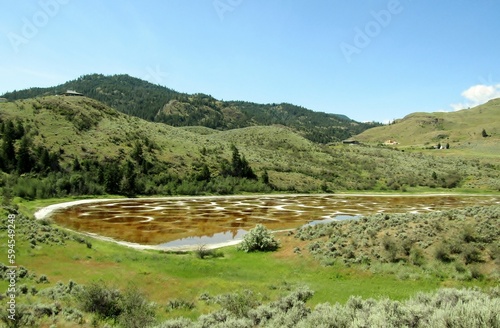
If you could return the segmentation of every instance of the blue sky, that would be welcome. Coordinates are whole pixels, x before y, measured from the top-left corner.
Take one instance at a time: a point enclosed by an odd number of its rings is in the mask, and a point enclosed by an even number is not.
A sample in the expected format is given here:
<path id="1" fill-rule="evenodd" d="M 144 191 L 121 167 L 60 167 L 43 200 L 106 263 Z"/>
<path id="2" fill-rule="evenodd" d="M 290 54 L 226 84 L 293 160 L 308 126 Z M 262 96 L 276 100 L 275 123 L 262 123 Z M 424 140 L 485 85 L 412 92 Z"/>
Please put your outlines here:
<path id="1" fill-rule="evenodd" d="M 289 102 L 317 111 L 345 114 L 358 121 L 373 120 L 383 122 L 418 111 L 449 111 L 474 106 L 500 95 L 500 0 L 482 0 L 427 1 L 419 0 L 319 0 L 315 1 L 297 0 L 135 0 L 84 0 L 4 1 L 0 15 L 0 46 L 2 62 L 0 66 L 0 93 L 35 86 L 53 86 L 89 73 L 128 74 L 183 92 L 191 93 L 202 92 L 223 100 L 242 100 L 263 103 Z"/>

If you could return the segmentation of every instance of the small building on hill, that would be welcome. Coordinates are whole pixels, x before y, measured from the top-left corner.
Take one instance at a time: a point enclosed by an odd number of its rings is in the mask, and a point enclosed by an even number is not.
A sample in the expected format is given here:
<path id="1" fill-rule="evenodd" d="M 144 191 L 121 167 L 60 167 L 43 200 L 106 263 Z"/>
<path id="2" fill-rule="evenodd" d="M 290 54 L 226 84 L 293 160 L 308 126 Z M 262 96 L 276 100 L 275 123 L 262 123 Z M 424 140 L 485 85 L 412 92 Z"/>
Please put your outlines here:
<path id="1" fill-rule="evenodd" d="M 395 140 L 391 139 L 387 140 L 384 143 L 384 145 L 396 145 L 400 144 Z"/>
<path id="2" fill-rule="evenodd" d="M 8 99 L 4 98 L 0 98 L 0 103 L 3 103 L 8 101 Z"/>
<path id="3" fill-rule="evenodd" d="M 65 96 L 84 96 L 84 95 L 73 90 L 68 90 L 64 93 L 62 94 Z"/>
<path id="4" fill-rule="evenodd" d="M 342 143 L 344 144 L 355 145 L 360 144 L 360 142 L 356 140 L 348 139 L 347 140 L 343 140 Z"/>

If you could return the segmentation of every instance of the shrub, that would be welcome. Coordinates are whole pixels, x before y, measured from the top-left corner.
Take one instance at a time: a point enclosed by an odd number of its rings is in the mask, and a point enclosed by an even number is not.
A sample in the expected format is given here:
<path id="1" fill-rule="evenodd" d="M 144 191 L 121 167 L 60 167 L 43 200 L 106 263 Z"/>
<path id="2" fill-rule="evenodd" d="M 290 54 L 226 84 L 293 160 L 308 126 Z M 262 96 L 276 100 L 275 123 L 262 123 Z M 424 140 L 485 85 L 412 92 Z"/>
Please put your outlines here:
<path id="1" fill-rule="evenodd" d="M 442 244 L 437 245 L 436 249 L 435 250 L 434 255 L 436 259 L 442 262 L 451 262 L 452 260 L 448 246 L 441 243 Z"/>
<path id="2" fill-rule="evenodd" d="M 223 252 L 212 249 L 208 249 L 206 245 L 200 245 L 194 252 L 195 256 L 200 259 L 204 259 L 208 257 L 217 258 L 224 257 L 224 253 Z"/>
<path id="3" fill-rule="evenodd" d="M 460 234 L 460 238 L 466 243 L 468 243 L 473 242 L 477 240 L 477 233 L 473 227 L 468 225 L 469 226 L 465 226 Z"/>
<path id="4" fill-rule="evenodd" d="M 121 299 L 121 312 L 118 318 L 118 320 L 122 327 L 127 328 L 141 328 L 149 326 L 155 322 L 155 310 L 154 305 L 148 302 L 144 295 L 134 288 L 128 288 Z"/>
<path id="5" fill-rule="evenodd" d="M 216 303 L 221 304 L 222 308 L 228 311 L 238 317 L 246 317 L 251 309 L 259 305 L 259 303 L 256 298 L 253 292 L 249 290 L 246 290 L 241 293 L 233 293 L 221 295 L 217 296 Z"/>
<path id="6" fill-rule="evenodd" d="M 44 283 L 48 284 L 49 282 L 49 281 L 46 275 L 42 274 L 38 279 L 36 282 L 39 283 Z"/>
<path id="7" fill-rule="evenodd" d="M 422 266 L 425 262 L 425 257 L 423 252 L 422 249 L 421 249 L 417 247 L 412 247 L 410 251 L 410 256 L 409 254 L 410 261 L 413 265 L 420 266 Z"/>
<path id="8" fill-rule="evenodd" d="M 83 311 L 94 313 L 103 318 L 116 318 L 121 314 L 122 310 L 120 304 L 122 296 L 120 292 L 107 286 L 102 282 L 94 282 L 82 289 L 82 290 L 77 297 Z"/>
<path id="9" fill-rule="evenodd" d="M 195 306 L 194 302 L 189 301 L 182 299 L 171 299 L 173 300 L 169 300 L 167 306 L 167 311 L 173 310 L 176 309 L 182 309 L 191 310 L 195 308 Z"/>
<path id="10" fill-rule="evenodd" d="M 469 264 L 479 262 L 481 262 L 481 253 L 479 249 L 472 245 L 467 245 L 464 249 L 463 253 L 463 257 L 465 262 L 465 264 Z"/>
<path id="11" fill-rule="evenodd" d="M 21 304 L 16 304 L 16 311 L 14 317 L 15 321 L 8 317 L 11 315 L 5 308 L 0 309 L 0 322 L 2 322 L 6 325 L 2 326 L 8 328 L 27 327 L 31 327 L 35 326 L 36 318 L 31 310 L 27 305 Z"/>
<path id="12" fill-rule="evenodd" d="M 242 242 L 238 247 L 238 249 L 246 252 L 259 251 L 273 251 L 279 248 L 279 241 L 275 239 L 270 230 L 266 228 L 261 224 L 257 224 L 257 226 L 246 234 Z"/>
<path id="13" fill-rule="evenodd" d="M 399 248 L 395 240 L 392 238 L 388 236 L 384 236 L 382 240 L 382 246 L 386 254 L 386 257 L 389 262 L 396 262 L 398 259 L 397 254 L 398 256 L 398 248 Z"/>
<path id="14" fill-rule="evenodd" d="M 87 240 L 85 240 L 85 245 L 86 243 L 87 248 L 91 249 L 92 248 L 92 244 L 91 241 Z"/>

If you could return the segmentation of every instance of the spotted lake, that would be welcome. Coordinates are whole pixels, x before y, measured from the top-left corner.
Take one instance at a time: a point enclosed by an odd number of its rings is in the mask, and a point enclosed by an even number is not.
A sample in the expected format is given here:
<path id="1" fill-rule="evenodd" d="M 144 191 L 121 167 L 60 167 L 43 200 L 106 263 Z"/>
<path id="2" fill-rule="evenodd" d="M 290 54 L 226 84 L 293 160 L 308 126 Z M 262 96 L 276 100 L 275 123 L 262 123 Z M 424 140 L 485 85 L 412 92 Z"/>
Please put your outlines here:
<path id="1" fill-rule="evenodd" d="M 292 229 L 307 224 L 317 224 L 334 220 L 350 219 L 365 215 L 379 213 L 398 213 L 411 212 L 416 213 L 457 208 L 474 205 L 486 205 L 500 204 L 500 198 L 492 196 L 458 196 L 452 195 L 396 196 L 332 195 L 263 195 L 255 196 L 189 197 L 84 201 L 52 205 L 41 216 L 48 216 L 59 225 L 73 230 L 103 238 L 121 242 L 130 246 L 153 248 L 179 248 L 205 244 L 225 244 L 239 241 L 247 231 L 260 222 L 272 230 Z"/>

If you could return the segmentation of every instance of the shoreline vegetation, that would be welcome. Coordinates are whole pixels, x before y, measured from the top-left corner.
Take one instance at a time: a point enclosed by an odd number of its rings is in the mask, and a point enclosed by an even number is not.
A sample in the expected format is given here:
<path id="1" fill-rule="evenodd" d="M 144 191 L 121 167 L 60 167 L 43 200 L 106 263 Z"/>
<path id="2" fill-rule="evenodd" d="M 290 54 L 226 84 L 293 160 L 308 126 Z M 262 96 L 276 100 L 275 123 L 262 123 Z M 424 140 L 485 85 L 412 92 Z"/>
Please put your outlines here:
<path id="1" fill-rule="evenodd" d="M 297 327 L 344 322 L 347 328 L 357 322 L 372 326 L 385 321 L 388 327 L 396 327 L 406 323 L 414 327 L 440 327 L 466 321 L 470 327 L 480 327 L 473 322 L 483 322 L 490 327 L 500 327 L 498 314 L 500 267 L 500 205 L 468 207 L 428 213 L 374 214 L 355 221 L 338 221 L 275 234 L 280 245 L 276 251 L 244 253 L 233 246 L 216 250 L 198 249 L 185 252 L 132 249 L 72 232 L 50 223 L 44 215 L 66 203 L 53 205 L 37 213 L 37 219 L 27 217 L 13 207 L 8 210 L 17 213 L 18 252 L 20 257 L 18 308 L 22 316 L 18 321 L 33 325 L 67 327 L 115 326 L 120 327 L 172 327 Z M 111 312 L 89 306 L 88 299 L 93 302 L 105 301 Z M 95 201 L 87 199 L 76 203 Z M 142 322 L 134 326 L 129 322 Z"/>
<path id="2" fill-rule="evenodd" d="M 255 194 L 244 195 L 210 196 L 182 196 L 160 197 L 128 198 L 105 198 L 83 199 L 49 205 L 37 210 L 34 214 L 35 220 L 42 220 L 49 219 L 53 212 L 84 204 L 88 204 L 106 202 L 113 202 L 132 201 L 137 199 L 158 201 L 159 200 L 191 200 L 195 199 L 200 200 L 238 199 L 261 198 L 288 198 L 313 196 L 342 197 L 406 197 L 437 197 L 454 196 L 458 197 L 462 196 L 489 197 L 495 197 L 499 195 L 491 194 L 476 194 L 444 193 L 437 193 L 432 193 L 413 194 L 393 193 L 357 193 L 325 194 L 263 194 L 259 195 Z M 120 240 L 115 239 L 110 237 L 83 231 L 67 230 L 93 238 L 114 243 L 139 250 L 143 250 L 147 249 L 152 250 L 175 251 L 193 251 L 201 246 L 196 244 L 183 246 L 175 246 L 167 247 L 159 245 L 147 245 Z M 242 242 L 243 238 L 239 238 L 222 242 L 208 243 L 203 245 L 208 249 L 214 249 L 236 245 Z"/>

